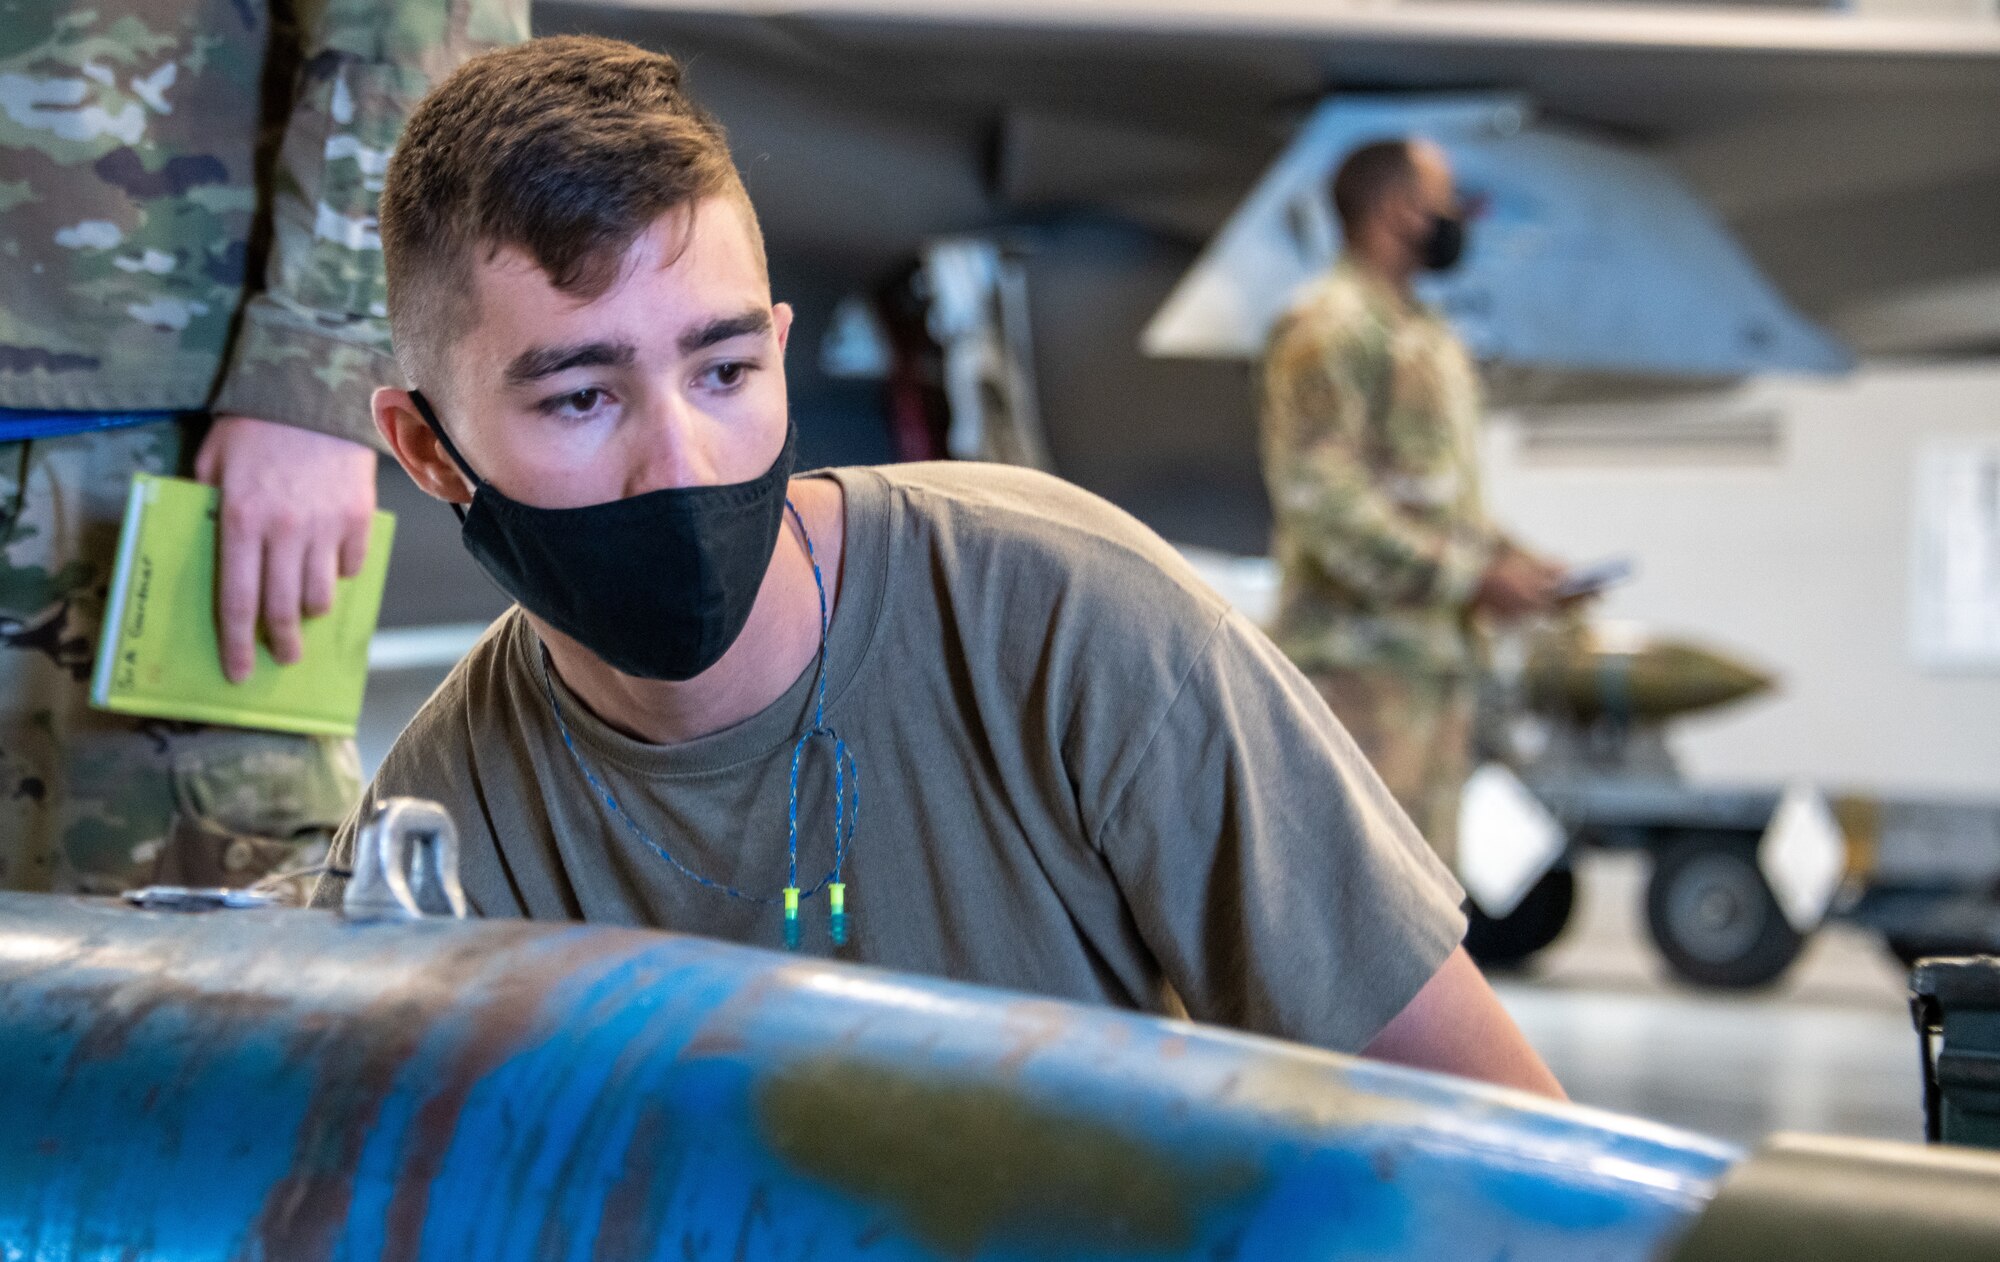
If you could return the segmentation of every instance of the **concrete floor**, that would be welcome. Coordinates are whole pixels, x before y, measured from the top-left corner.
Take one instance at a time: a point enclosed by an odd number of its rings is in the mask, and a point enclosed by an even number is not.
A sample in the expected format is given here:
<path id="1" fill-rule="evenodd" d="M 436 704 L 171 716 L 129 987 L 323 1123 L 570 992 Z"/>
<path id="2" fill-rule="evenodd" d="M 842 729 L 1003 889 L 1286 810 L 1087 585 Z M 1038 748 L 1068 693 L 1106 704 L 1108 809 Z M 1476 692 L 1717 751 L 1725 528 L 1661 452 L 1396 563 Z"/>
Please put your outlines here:
<path id="1" fill-rule="evenodd" d="M 1905 1004 L 1902 971 L 1873 938 L 1838 926 L 1820 933 L 1781 984 L 1766 993 L 1732 994 L 1698 991 L 1674 982 L 1644 936 L 1642 904 L 1645 863 L 1634 856 L 1594 856 L 1580 871 L 1578 910 L 1566 935 L 1521 975 L 1494 979 L 1503 1001 L 1579 1103 L 1644 1117 L 1749 1145 L 1777 1129 L 1921 1139 L 1918 1049 Z M 390 741 L 443 674 L 443 670 L 381 671 L 372 678 L 359 743 L 364 765 L 371 774 Z"/>
<path id="2" fill-rule="evenodd" d="M 1695 990 L 1673 980 L 1645 937 L 1642 904 L 1646 867 L 1638 856 L 1593 857 L 1580 871 L 1578 911 L 1566 936 L 1519 976 L 1494 978 L 1500 997 L 1576 1101 L 1750 1144 L 1779 1129 L 1919 1140 L 1922 1128 L 1919 1051 L 1906 1004 L 1903 971 L 1873 937 L 1840 925 L 1822 931 L 1780 983 L 1768 992 L 1733 994 Z"/>

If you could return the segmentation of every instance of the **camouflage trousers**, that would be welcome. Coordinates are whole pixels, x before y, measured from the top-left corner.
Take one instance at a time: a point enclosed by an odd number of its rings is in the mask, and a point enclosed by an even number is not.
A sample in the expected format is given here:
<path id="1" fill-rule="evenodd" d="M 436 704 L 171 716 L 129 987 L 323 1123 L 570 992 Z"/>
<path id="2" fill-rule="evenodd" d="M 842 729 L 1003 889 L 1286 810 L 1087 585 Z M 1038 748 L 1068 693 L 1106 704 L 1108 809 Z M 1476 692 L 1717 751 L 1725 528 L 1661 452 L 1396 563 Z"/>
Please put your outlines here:
<path id="1" fill-rule="evenodd" d="M 243 885 L 266 875 L 311 868 L 360 792 L 359 762 L 352 741 L 134 718 L 96 711 L 88 705 L 89 682 L 130 478 L 135 471 L 180 473 L 200 432 L 200 417 L 53 438 L 0 443 L 0 888 L 108 894 L 143 884 Z"/>
<path id="2" fill-rule="evenodd" d="M 1477 697 L 1477 682 L 1469 677 L 1413 674 L 1384 670 L 1313 671 L 1308 676 L 1438 856 L 1455 869 L 1460 796 L 1469 771 Z"/>

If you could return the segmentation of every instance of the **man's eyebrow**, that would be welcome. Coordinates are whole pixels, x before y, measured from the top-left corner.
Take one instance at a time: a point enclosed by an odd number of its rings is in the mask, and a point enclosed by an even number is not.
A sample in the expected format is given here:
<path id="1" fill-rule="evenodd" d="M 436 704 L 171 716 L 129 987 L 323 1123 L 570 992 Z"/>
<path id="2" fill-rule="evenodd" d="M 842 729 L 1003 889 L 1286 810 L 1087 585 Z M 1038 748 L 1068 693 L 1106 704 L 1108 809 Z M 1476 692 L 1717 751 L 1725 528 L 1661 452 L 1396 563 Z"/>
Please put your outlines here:
<path id="1" fill-rule="evenodd" d="M 678 348 L 683 356 L 691 355 L 712 345 L 749 334 L 766 332 L 772 325 L 769 310 L 756 309 L 734 316 L 720 317 L 683 332 L 678 339 Z"/>
<path id="2" fill-rule="evenodd" d="M 598 341 L 563 346 L 535 347 L 521 353 L 508 366 L 504 377 L 510 385 L 525 385 L 570 369 L 585 367 L 624 366 L 634 362 L 637 348 L 628 343 Z"/>

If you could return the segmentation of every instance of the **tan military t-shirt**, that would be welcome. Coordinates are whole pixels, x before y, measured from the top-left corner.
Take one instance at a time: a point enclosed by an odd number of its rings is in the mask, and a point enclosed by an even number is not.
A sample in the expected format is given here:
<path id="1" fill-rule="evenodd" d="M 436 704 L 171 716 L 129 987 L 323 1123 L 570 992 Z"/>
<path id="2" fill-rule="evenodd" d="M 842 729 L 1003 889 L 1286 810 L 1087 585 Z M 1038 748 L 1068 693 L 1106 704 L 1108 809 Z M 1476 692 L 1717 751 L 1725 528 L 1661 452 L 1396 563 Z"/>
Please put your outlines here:
<path id="1" fill-rule="evenodd" d="M 859 826 L 844 868 L 851 937 L 831 947 L 824 894 L 804 906 L 804 951 L 1076 1000 L 1159 1011 L 1170 986 L 1193 1017 L 1345 1050 L 1358 1049 L 1407 1004 L 1461 940 L 1460 890 L 1418 837 L 1319 698 L 1262 633 L 1208 590 L 1170 547 L 1116 508 L 1053 477 L 1001 466 L 942 464 L 830 471 L 845 491 L 846 547 L 830 633 L 826 720 L 851 746 L 862 776 Z M 517 610 L 499 620 L 396 741 L 360 810 L 384 794 L 439 799 L 460 824 L 463 885 L 478 913 L 661 927 L 774 948 L 783 944 L 782 911 L 707 889 L 674 870 L 589 785 L 554 724 L 534 632 Z M 735 727 L 680 745 L 652 746 L 614 732 L 554 682 L 578 755 L 634 822 L 690 870 L 745 892 L 775 897 L 785 884 L 788 781 L 793 742 L 812 713 L 810 668 L 775 704 Z M 830 755 L 815 747 L 800 781 L 800 885 L 816 884 L 833 862 Z"/>

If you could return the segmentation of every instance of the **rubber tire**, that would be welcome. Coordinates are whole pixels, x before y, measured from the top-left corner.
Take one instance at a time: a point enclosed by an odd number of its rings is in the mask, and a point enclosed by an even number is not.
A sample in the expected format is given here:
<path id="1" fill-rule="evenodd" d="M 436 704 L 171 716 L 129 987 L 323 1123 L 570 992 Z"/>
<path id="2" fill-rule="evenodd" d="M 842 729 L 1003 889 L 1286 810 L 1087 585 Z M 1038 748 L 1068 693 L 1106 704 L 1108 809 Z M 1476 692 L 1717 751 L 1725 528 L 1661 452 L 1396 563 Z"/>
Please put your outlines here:
<path id="1" fill-rule="evenodd" d="M 1556 941 L 1568 925 L 1575 902 L 1575 880 L 1572 868 L 1557 867 L 1544 874 L 1507 916 L 1497 919 L 1487 916 L 1474 905 L 1468 904 L 1468 928 L 1464 944 L 1467 951 L 1484 969 L 1505 969 L 1518 967 Z"/>
<path id="2" fill-rule="evenodd" d="M 1697 836 L 1675 841 L 1657 852 L 1645 899 L 1648 925 L 1653 942 L 1678 976 L 1694 985 L 1742 990 L 1764 986 L 1776 981 L 1796 959 L 1806 940 L 1788 924 L 1757 865 L 1754 840 L 1734 837 Z M 1702 902 L 1730 917 L 1728 938 L 1704 940 L 1703 927 L 1689 923 L 1691 915 L 1703 912 Z"/>

